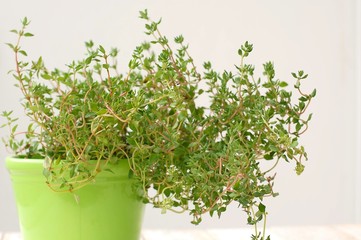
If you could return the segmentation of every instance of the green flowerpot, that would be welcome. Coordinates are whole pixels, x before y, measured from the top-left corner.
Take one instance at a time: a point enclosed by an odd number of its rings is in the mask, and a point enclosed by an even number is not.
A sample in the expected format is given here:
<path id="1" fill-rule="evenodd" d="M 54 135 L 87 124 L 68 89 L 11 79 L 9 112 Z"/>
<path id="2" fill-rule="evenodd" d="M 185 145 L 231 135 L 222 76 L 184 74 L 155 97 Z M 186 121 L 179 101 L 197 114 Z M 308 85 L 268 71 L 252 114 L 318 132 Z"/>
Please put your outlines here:
<path id="1" fill-rule="evenodd" d="M 6 159 L 6 165 L 10 173 L 16 200 L 23 240 L 138 240 L 140 235 L 144 206 L 137 198 L 131 189 L 131 180 L 127 178 L 129 169 L 127 161 L 122 161 L 112 169 L 113 173 L 103 171 L 96 177 L 96 181 L 76 191 L 78 201 L 75 200 L 74 194 L 54 192 L 45 184 L 45 178 L 42 173 L 43 169 L 43 160 L 39 160 L 19 159 L 10 157 Z"/>

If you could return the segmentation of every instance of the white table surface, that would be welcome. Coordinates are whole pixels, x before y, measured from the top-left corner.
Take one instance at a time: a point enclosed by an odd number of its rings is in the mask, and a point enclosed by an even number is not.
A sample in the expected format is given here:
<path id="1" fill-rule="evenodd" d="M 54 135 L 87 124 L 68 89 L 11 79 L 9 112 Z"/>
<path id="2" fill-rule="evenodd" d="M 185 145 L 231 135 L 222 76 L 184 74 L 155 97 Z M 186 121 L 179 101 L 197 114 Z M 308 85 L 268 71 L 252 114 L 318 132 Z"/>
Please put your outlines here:
<path id="1" fill-rule="evenodd" d="M 361 225 L 333 225 L 329 226 L 313 226 L 291 227 L 270 227 L 267 233 L 271 235 L 271 240 L 361 240 Z M 253 232 L 252 229 L 208 229 L 186 230 L 158 230 L 144 229 L 140 240 L 232 240 L 236 239 L 243 240 L 250 240 L 250 236 Z M 20 233 L 0 233 L 0 240 L 22 240 Z"/>

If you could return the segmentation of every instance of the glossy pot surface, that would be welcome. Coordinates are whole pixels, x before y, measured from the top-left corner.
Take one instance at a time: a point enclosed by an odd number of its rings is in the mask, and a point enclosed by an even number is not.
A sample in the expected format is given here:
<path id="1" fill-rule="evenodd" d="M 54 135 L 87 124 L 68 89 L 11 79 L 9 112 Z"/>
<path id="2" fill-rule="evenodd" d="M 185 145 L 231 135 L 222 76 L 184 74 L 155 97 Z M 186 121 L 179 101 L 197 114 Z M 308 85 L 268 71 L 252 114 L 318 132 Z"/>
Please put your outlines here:
<path id="1" fill-rule="evenodd" d="M 128 177 L 129 167 L 127 161 L 120 161 L 120 163 L 111 167 L 113 173 L 103 171 L 96 177 L 94 182 L 72 193 L 67 192 L 61 193 L 52 191 L 45 183 L 46 179 L 43 175 L 43 160 L 39 159 L 25 159 L 9 157 L 6 160 L 6 165 L 10 173 L 16 200 L 21 230 L 23 236 L 23 240 L 138 240 L 140 235 L 144 206 L 139 200 L 136 195 L 132 190 L 132 185 L 131 181 Z"/>

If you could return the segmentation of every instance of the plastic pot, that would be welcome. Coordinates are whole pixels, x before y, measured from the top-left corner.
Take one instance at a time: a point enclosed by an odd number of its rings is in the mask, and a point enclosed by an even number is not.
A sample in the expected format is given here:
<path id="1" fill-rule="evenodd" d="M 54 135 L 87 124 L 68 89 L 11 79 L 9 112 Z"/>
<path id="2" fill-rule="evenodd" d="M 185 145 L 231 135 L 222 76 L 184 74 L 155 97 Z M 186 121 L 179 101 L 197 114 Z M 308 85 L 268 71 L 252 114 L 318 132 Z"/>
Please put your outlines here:
<path id="1" fill-rule="evenodd" d="M 136 195 L 132 189 L 132 182 L 128 177 L 129 167 L 126 160 L 112 167 L 113 173 L 104 171 L 98 174 L 94 183 L 91 183 L 73 193 L 61 193 L 52 191 L 45 183 L 46 179 L 43 175 L 43 160 L 39 159 L 25 159 L 9 157 L 6 160 L 6 166 L 10 173 L 18 211 L 21 231 L 23 236 L 23 240 L 138 240 L 140 236 L 144 206 Z"/>

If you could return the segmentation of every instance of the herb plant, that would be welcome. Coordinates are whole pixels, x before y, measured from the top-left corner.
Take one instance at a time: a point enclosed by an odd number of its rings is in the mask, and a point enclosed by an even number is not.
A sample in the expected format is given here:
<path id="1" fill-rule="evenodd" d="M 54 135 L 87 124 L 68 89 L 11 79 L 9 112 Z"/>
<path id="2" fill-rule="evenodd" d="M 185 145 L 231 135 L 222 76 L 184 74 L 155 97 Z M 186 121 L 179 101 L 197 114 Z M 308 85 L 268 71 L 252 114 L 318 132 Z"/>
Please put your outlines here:
<path id="1" fill-rule="evenodd" d="M 238 50 L 240 61 L 233 71 L 216 72 L 209 61 L 203 64 L 203 74 L 195 65 L 181 34 L 171 41 L 159 31 L 160 21 L 151 21 L 146 10 L 140 12 L 140 18 L 145 20 L 146 34 L 151 36 L 151 40 L 140 44 L 135 50 L 124 73 L 118 72 L 117 59 L 118 49 L 112 48 L 108 51 L 102 46 L 97 46 L 91 41 L 85 42 L 86 52 L 84 59 L 67 64 L 64 70 L 58 68 L 48 69 L 41 57 L 34 61 L 27 60 L 27 53 L 21 46 L 21 39 L 34 36 L 26 30 L 30 22 L 26 18 L 22 19 L 22 29 L 10 31 L 18 35 L 15 44 L 8 44 L 14 53 L 16 64 L 12 74 L 16 81 L 16 86 L 23 94 L 22 106 L 31 123 L 21 134 L 11 111 L 1 113 L 8 121 L 2 127 L 9 127 L 10 135 L 4 142 L 17 156 L 25 158 L 45 158 L 44 174 L 48 185 L 53 191 L 72 192 L 95 180 L 100 171 L 111 171 L 111 165 L 121 161 L 128 161 L 130 168 L 129 177 L 136 179 L 136 186 L 142 189 L 141 197 L 145 203 L 150 203 L 164 212 L 168 210 L 176 212 L 188 211 L 193 218 L 192 223 L 199 224 L 204 214 L 221 216 L 231 202 L 236 202 L 248 215 L 248 223 L 256 227 L 252 239 L 267 240 L 265 230 L 267 211 L 263 201 L 265 197 L 278 195 L 273 189 L 276 167 L 280 160 L 294 163 L 296 174 L 301 174 L 304 169 L 303 162 L 308 159 L 304 147 L 299 144 L 299 138 L 307 129 L 312 115 L 304 115 L 317 90 L 309 94 L 301 91 L 301 82 L 308 76 L 302 70 L 292 74 L 295 79 L 292 90 L 289 82 L 276 79 L 273 62 L 263 63 L 263 79 L 254 75 L 255 66 L 245 63 L 254 46 L 246 41 Z M 196 100 L 203 95 L 210 101 L 208 106 L 200 106 Z M 262 161 L 272 162 L 273 166 L 268 169 L 261 169 Z M 258 229 L 256 224 L 263 221 L 263 229 Z M 201 82 L 205 83 L 203 88 L 199 87 Z M 95 160 L 96 164 L 91 164 L 89 160 Z"/>

